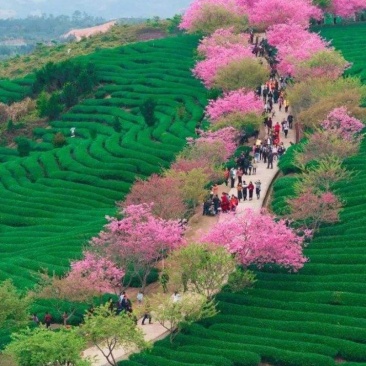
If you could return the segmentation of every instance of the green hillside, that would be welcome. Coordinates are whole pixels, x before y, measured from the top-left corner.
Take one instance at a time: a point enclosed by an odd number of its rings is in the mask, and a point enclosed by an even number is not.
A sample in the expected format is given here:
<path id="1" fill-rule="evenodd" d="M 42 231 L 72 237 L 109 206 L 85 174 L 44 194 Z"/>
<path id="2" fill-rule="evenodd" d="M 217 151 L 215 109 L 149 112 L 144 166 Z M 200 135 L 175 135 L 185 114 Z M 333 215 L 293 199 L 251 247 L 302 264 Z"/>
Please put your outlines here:
<path id="1" fill-rule="evenodd" d="M 133 44 L 128 46 L 99 51 L 87 56 L 96 66 L 101 87 L 96 91 L 95 98 L 87 99 L 74 107 L 57 121 L 52 121 L 49 128 L 35 130 L 37 140 L 29 157 L 19 158 L 15 150 L 0 148 L 0 203 L 0 280 L 12 278 L 17 286 L 24 288 L 34 284 L 30 272 L 45 268 L 61 273 L 68 267 L 69 259 L 79 257 L 84 244 L 106 224 L 105 215 L 113 215 L 115 211 L 115 200 L 122 200 L 137 177 L 145 177 L 166 167 L 185 144 L 185 137 L 193 135 L 195 127 L 202 117 L 206 99 L 206 92 L 199 82 L 192 77 L 190 70 L 193 64 L 193 51 L 197 45 L 198 39 L 192 35 Z M 152 127 L 147 126 L 139 111 L 139 105 L 150 95 L 157 100 L 157 123 Z M 76 127 L 76 138 L 67 138 L 67 146 L 55 150 L 51 142 L 55 132 L 63 131 L 66 136 L 70 136 L 70 127 Z M 19 83 L 0 82 L 1 94 L 6 87 L 9 92 Z M 115 131 L 114 124 L 116 117 L 120 119 L 122 129 L 120 133 Z"/>
<path id="2" fill-rule="evenodd" d="M 319 31 L 322 36 L 328 40 L 332 40 L 332 45 L 337 49 L 341 50 L 346 60 L 350 61 L 352 63 L 352 67 L 346 71 L 346 75 L 358 75 L 363 82 L 366 83 L 366 60 L 365 56 L 366 44 L 366 30 L 365 23 L 355 23 L 347 25 L 334 27 L 335 26 L 327 26 L 320 28 L 316 28 L 313 30 Z"/>
<path id="3" fill-rule="evenodd" d="M 151 353 L 144 353 L 132 356 L 130 361 L 121 362 L 122 366 L 206 365 L 239 366 L 275 365 L 282 366 L 366 366 L 366 296 L 365 292 L 366 270 L 366 202 L 366 165 L 365 161 L 366 143 L 364 138 L 359 154 L 346 162 L 346 167 L 356 173 L 351 181 L 337 185 L 337 194 L 347 202 L 341 216 L 341 223 L 321 229 L 304 253 L 310 260 L 299 273 L 291 274 L 272 268 L 257 272 L 258 281 L 250 294 L 234 294 L 222 292 L 216 297 L 220 314 L 189 327 L 181 334 L 177 336 L 172 347 L 167 339 L 157 343 Z M 332 39 L 334 43 L 355 66 L 348 72 L 362 76 L 365 71 L 364 55 L 366 34 L 366 24 L 357 25 L 357 32 L 353 26 L 325 29 L 323 34 Z M 291 176 L 279 179 L 275 185 L 273 206 L 279 209 L 283 206 L 284 199 L 290 192 L 294 180 Z M 352 37 L 352 47 L 347 37 Z"/>

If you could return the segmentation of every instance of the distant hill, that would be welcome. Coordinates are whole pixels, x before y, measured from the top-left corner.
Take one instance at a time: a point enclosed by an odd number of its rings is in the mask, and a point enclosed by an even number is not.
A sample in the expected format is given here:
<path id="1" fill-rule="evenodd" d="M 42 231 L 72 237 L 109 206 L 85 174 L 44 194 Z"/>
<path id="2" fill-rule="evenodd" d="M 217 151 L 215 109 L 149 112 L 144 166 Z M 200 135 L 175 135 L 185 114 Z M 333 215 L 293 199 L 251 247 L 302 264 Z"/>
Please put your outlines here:
<path id="1" fill-rule="evenodd" d="M 118 22 L 116 21 L 111 21 L 106 23 L 92 27 L 85 28 L 79 29 L 73 29 L 68 32 L 67 33 L 62 35 L 61 38 L 64 38 L 75 37 L 76 40 L 79 41 L 84 37 L 89 37 L 96 34 L 105 33 L 114 25 Z"/>
<path id="2" fill-rule="evenodd" d="M 32 16 L 22 19 L 0 19 L 0 59 L 8 58 L 15 55 L 28 53 L 36 47 L 38 43 L 42 43 L 59 42 L 60 36 L 72 29 L 92 27 L 105 23 L 106 19 L 99 17 L 94 17 L 76 12 L 72 17 L 61 15 L 56 17 L 52 15 Z"/>
<path id="3" fill-rule="evenodd" d="M 78 42 L 65 42 L 59 43 L 54 41 L 42 42 L 36 44 L 32 52 L 0 61 L 0 79 L 8 78 L 12 79 L 22 77 L 45 65 L 48 62 L 59 62 L 77 56 L 89 54 L 101 49 L 111 48 L 135 42 L 166 37 L 177 33 L 176 22 L 165 20 L 161 20 L 145 21 L 141 19 L 119 19 L 117 24 L 113 26 L 105 33 L 98 33 L 88 38 L 83 38 Z M 126 24 L 127 21 L 134 22 L 139 22 L 139 24 Z M 2 46 L 0 42 L 0 54 L 2 49 L 10 46 Z"/>

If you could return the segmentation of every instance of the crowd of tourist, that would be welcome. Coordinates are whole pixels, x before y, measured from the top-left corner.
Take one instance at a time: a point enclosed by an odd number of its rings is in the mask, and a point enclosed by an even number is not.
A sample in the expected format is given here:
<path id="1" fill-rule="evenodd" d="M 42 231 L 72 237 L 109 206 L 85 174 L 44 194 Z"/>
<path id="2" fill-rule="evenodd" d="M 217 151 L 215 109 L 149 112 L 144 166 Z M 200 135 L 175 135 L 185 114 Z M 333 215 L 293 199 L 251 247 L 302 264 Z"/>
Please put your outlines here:
<path id="1" fill-rule="evenodd" d="M 263 112 L 263 127 L 259 135 L 263 138 L 257 138 L 250 151 L 245 153 L 241 153 L 235 162 L 235 166 L 224 170 L 223 179 L 226 187 L 237 190 L 232 195 L 224 191 L 220 197 L 217 183 L 212 187 L 209 197 L 203 202 L 203 215 L 213 216 L 220 213 L 235 212 L 239 203 L 253 200 L 254 190 L 257 199 L 260 199 L 261 185 L 261 181 L 252 177 L 257 174 L 258 164 L 263 163 L 267 169 L 273 169 L 273 165 L 275 161 L 279 160 L 286 150 L 281 138 L 287 139 L 289 130 L 293 128 L 294 119 L 289 109 L 289 104 L 286 93 L 286 87 L 290 77 L 278 77 L 274 66 L 272 66 L 271 76 L 267 82 L 257 88 L 256 92 L 259 97 L 263 98 L 264 107 Z M 286 113 L 281 122 L 275 122 L 276 117 L 276 113 L 274 109 L 275 104 L 280 112 Z"/>

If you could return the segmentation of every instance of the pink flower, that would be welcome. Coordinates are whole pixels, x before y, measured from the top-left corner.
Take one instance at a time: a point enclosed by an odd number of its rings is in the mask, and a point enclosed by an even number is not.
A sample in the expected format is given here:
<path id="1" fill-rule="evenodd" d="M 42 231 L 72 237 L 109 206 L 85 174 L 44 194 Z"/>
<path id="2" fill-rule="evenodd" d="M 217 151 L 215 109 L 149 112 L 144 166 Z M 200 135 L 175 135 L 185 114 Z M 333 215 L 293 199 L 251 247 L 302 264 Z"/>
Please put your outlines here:
<path id="1" fill-rule="evenodd" d="M 295 75 L 296 65 L 311 58 L 317 52 L 326 50 L 330 43 L 322 39 L 318 34 L 307 31 L 303 25 L 298 24 L 291 22 L 284 24 L 277 24 L 270 27 L 266 34 L 268 42 L 277 49 L 277 59 L 279 62 L 277 68 L 280 74 L 288 74 Z"/>
<path id="2" fill-rule="evenodd" d="M 254 3 L 253 7 L 249 9 L 249 19 L 252 24 L 266 28 L 278 24 L 282 24 L 290 22 L 303 26 L 303 27 L 308 26 L 311 18 L 317 19 L 321 19 L 323 15 L 322 10 L 311 4 L 311 0 L 259 0 Z"/>
<path id="3" fill-rule="evenodd" d="M 232 48 L 235 46 L 239 46 L 246 47 L 248 44 L 248 36 L 242 33 L 240 34 L 235 34 L 232 27 L 227 29 L 219 29 L 215 31 L 211 36 L 205 37 L 201 40 L 197 50 L 202 55 L 208 58 L 220 56 L 220 54 L 224 48 Z"/>
<path id="4" fill-rule="evenodd" d="M 202 80 L 204 84 L 207 88 L 210 88 L 219 69 L 228 65 L 233 61 L 240 60 L 246 58 L 255 58 L 250 47 L 238 44 L 233 44 L 229 46 L 231 47 L 217 46 L 217 47 L 210 57 L 205 60 L 198 62 L 193 70 L 193 75 Z"/>
<path id="5" fill-rule="evenodd" d="M 234 14 L 239 14 L 244 15 L 246 11 L 245 1 L 239 0 L 240 1 L 232 0 L 196 0 L 191 3 L 189 7 L 184 14 L 181 24 L 179 25 L 180 29 L 191 31 L 194 29 L 194 25 L 200 22 L 201 19 L 204 12 L 203 9 L 207 6 L 213 6 L 218 8 L 222 8 Z"/>
<path id="6" fill-rule="evenodd" d="M 214 122 L 223 117 L 231 113 L 239 112 L 244 114 L 251 113 L 260 114 L 263 110 L 263 102 L 252 91 L 248 92 L 244 89 L 239 90 L 230 92 L 224 94 L 224 96 L 215 100 L 210 100 L 208 105 L 206 108 L 206 115 L 210 120 Z"/>
<path id="7" fill-rule="evenodd" d="M 297 236 L 296 232 L 287 226 L 284 220 L 276 221 L 273 216 L 266 213 L 256 213 L 248 208 L 243 215 L 238 215 L 230 217 L 224 222 L 216 224 L 209 232 L 201 238 L 202 241 L 224 246 L 232 253 L 236 255 L 240 263 L 246 266 L 254 264 L 260 267 L 266 264 L 276 264 L 296 271 L 302 268 L 307 259 L 302 255 L 302 248 L 304 237 Z"/>
<path id="8" fill-rule="evenodd" d="M 349 141 L 353 141 L 362 130 L 365 126 L 361 121 L 349 115 L 347 110 L 344 106 L 334 109 L 328 114 L 327 119 L 323 121 L 321 125 L 323 129 L 328 130 L 332 130 L 336 132 L 343 139 Z"/>
<path id="9" fill-rule="evenodd" d="M 354 17 L 356 12 L 359 12 L 366 9 L 366 5 L 365 0 L 332 0 L 331 5 L 329 11 L 335 15 L 347 18 Z"/>
<path id="10" fill-rule="evenodd" d="M 239 131 L 232 127 L 225 127 L 214 132 L 208 131 L 203 133 L 199 138 L 195 140 L 195 144 L 210 143 L 214 144 L 221 143 L 226 153 L 226 159 L 233 155 L 237 148 L 237 143 Z"/>

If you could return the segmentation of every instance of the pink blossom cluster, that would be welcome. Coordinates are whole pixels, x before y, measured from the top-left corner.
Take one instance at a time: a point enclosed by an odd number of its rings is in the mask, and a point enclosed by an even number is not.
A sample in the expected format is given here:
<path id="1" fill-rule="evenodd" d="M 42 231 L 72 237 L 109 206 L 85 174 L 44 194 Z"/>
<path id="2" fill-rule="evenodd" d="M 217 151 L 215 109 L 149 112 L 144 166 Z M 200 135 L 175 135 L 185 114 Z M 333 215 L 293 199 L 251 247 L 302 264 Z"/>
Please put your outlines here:
<path id="1" fill-rule="evenodd" d="M 109 223 L 105 226 L 105 230 L 99 233 L 98 237 L 93 238 L 91 244 L 97 250 L 103 250 L 111 260 L 116 256 L 122 258 L 126 256 L 140 257 L 140 262 L 153 262 L 160 258 L 162 251 L 174 249 L 185 243 L 182 237 L 183 232 L 181 227 L 177 221 L 171 220 L 165 220 L 155 217 L 152 213 L 152 204 L 147 204 L 143 204 L 127 206 L 123 212 L 124 219 L 120 219 L 107 217 Z"/>
<path id="2" fill-rule="evenodd" d="M 277 58 L 279 62 L 277 68 L 280 74 L 289 74 L 294 75 L 296 72 L 296 65 L 300 62 L 308 60 L 317 52 L 326 50 L 330 43 L 323 40 L 317 33 L 311 33 L 302 26 L 294 23 L 289 23 L 287 24 L 278 24 L 270 27 L 266 34 L 269 44 L 277 48 Z"/>
<path id="3" fill-rule="evenodd" d="M 240 263 L 246 266 L 254 264 L 260 267 L 266 264 L 276 264 L 289 269 L 296 271 L 302 268 L 307 259 L 303 256 L 302 249 L 304 238 L 297 235 L 295 231 L 287 226 L 285 220 L 276 221 L 274 217 L 267 213 L 256 213 L 252 210 L 248 209 L 241 215 L 236 215 L 229 218 L 223 222 L 217 224 L 206 234 L 201 239 L 201 241 L 221 245 L 227 248 L 229 252 L 235 254 Z"/>
<path id="4" fill-rule="evenodd" d="M 100 257 L 93 253 L 86 251 L 83 254 L 84 256 L 82 260 L 71 262 L 71 270 L 68 276 L 69 280 L 81 281 L 96 289 L 101 293 L 110 292 L 108 293 L 115 292 L 121 288 L 122 280 L 125 273 L 123 269 L 117 267 L 116 264 L 106 258 Z"/>
<path id="5" fill-rule="evenodd" d="M 233 61 L 235 61 L 254 56 L 250 47 L 237 44 L 232 44 L 229 48 L 220 46 L 218 46 L 215 55 L 197 63 L 193 70 L 193 75 L 202 80 L 204 84 L 207 88 L 211 88 L 215 77 L 219 69 L 228 65 Z"/>
<path id="6" fill-rule="evenodd" d="M 309 77 L 314 78 L 325 78 L 329 79 L 334 80 L 338 78 L 342 75 L 344 71 L 350 64 L 345 61 L 340 55 L 338 59 L 333 57 L 337 55 L 332 49 L 325 49 L 327 50 L 317 52 L 313 55 L 306 61 L 298 63 L 294 65 L 294 75 L 300 80 L 304 80 Z"/>
<path id="7" fill-rule="evenodd" d="M 366 4 L 365 0 L 332 0 L 330 8 L 328 10 L 332 13 L 339 16 L 346 18 L 354 17 L 356 12 L 359 12 L 366 9 Z"/>
<path id="8" fill-rule="evenodd" d="M 248 36 L 242 33 L 234 34 L 233 27 L 226 29 L 219 29 L 215 31 L 212 35 L 205 37 L 201 40 L 197 50 L 203 56 L 207 58 L 219 56 L 224 48 L 231 48 L 235 45 L 240 45 L 244 46 L 248 45 Z"/>
<path id="9" fill-rule="evenodd" d="M 222 8 L 234 14 L 239 14 L 244 15 L 246 11 L 245 2 L 241 0 L 242 1 L 232 0 L 195 0 L 189 7 L 186 11 L 183 16 L 182 21 L 179 26 L 181 30 L 190 30 L 202 19 L 203 11 L 204 7 L 208 5 Z"/>
<path id="10" fill-rule="evenodd" d="M 240 89 L 238 90 L 229 92 L 224 94 L 224 96 L 215 100 L 210 100 L 208 105 L 206 108 L 206 116 L 213 122 L 229 114 L 237 112 L 244 114 L 250 113 L 261 114 L 263 109 L 263 103 L 259 97 L 252 91 L 249 92 L 244 89 Z"/>
<path id="11" fill-rule="evenodd" d="M 294 1 L 284 0 L 259 0 L 254 3 L 252 8 L 249 8 L 249 19 L 252 24 L 265 28 L 278 24 L 282 24 L 290 22 L 303 26 L 303 27 L 308 26 L 311 18 L 317 19 L 321 19 L 323 15 L 322 10 L 312 4 L 311 0 L 298 0 Z"/>
<path id="12" fill-rule="evenodd" d="M 360 120 L 349 115 L 348 110 L 344 107 L 334 108 L 328 115 L 325 121 L 323 121 L 321 125 L 323 129 L 336 131 L 344 140 L 350 141 L 354 141 L 358 134 L 362 131 L 365 126 Z"/>
<path id="13" fill-rule="evenodd" d="M 238 142 L 239 131 L 233 127 L 226 127 L 213 132 L 211 131 L 204 132 L 199 138 L 195 140 L 195 144 L 205 143 L 209 143 L 213 144 L 222 143 L 224 149 L 226 153 L 226 159 L 233 155 L 236 150 L 238 145 L 237 140 Z"/>

